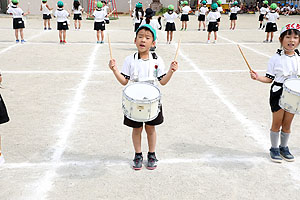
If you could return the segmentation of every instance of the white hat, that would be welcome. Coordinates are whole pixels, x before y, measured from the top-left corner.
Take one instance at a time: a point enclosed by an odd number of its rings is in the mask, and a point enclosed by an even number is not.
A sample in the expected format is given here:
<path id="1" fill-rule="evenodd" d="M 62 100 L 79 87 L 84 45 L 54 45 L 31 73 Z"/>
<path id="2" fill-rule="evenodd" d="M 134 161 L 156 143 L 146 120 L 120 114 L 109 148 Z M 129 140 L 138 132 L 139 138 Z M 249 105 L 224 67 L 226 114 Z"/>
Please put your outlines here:
<path id="1" fill-rule="evenodd" d="M 292 23 L 288 24 L 283 27 L 282 28 L 280 32 L 280 37 L 282 34 L 283 33 L 288 30 L 293 29 L 300 31 L 300 24 L 295 23 Z"/>

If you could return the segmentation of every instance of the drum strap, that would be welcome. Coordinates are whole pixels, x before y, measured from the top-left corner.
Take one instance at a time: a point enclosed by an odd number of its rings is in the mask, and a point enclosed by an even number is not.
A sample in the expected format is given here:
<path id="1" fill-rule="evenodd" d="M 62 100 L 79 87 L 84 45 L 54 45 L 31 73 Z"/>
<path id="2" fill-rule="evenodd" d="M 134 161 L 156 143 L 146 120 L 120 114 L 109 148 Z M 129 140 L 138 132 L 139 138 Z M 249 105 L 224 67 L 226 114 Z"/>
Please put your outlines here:
<path id="1" fill-rule="evenodd" d="M 150 81 L 154 81 L 156 77 L 154 77 L 154 67 L 157 63 L 157 60 L 158 58 L 155 52 L 151 53 L 151 57 L 149 54 L 149 61 L 150 67 L 149 65 L 148 68 L 148 80 Z M 139 70 L 137 66 L 136 66 L 139 61 L 139 54 L 136 52 L 134 55 L 134 60 L 131 64 L 134 70 L 134 74 L 133 81 L 136 82 L 140 81 L 139 78 Z M 152 66 L 153 64 L 153 67 L 150 66 Z"/>

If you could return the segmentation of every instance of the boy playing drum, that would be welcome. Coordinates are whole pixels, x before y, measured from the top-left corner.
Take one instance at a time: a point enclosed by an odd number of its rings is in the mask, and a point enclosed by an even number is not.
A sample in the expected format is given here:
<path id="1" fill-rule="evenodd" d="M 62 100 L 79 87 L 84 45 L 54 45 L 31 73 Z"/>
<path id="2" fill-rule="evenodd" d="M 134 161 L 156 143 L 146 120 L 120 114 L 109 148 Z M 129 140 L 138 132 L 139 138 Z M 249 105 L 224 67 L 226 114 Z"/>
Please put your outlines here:
<path id="1" fill-rule="evenodd" d="M 154 83 L 153 79 L 157 79 L 161 85 L 166 85 L 169 81 L 174 73 L 178 68 L 178 63 L 175 61 L 172 62 L 169 69 L 167 73 L 165 73 L 164 68 L 164 64 L 163 60 L 154 53 L 150 53 L 150 48 L 155 46 L 156 32 L 150 25 L 146 24 L 139 27 L 136 33 L 135 42 L 138 52 L 126 57 L 123 67 L 121 72 L 119 72 L 114 59 L 110 60 L 109 65 L 110 68 L 113 72 L 116 78 L 121 84 L 125 86 L 130 80 L 136 82 L 140 82 L 144 81 Z M 158 115 L 155 119 L 151 121 L 145 122 L 145 128 L 147 135 L 149 150 L 148 154 L 148 158 L 147 169 L 154 170 L 157 166 L 157 160 L 155 155 L 156 139 L 156 133 L 155 126 L 163 123 L 163 118 L 162 107 L 160 107 L 160 111 Z M 135 156 L 133 164 L 133 169 L 140 170 L 142 167 L 143 158 L 141 148 L 141 135 L 143 128 L 143 122 L 139 122 L 129 119 L 124 115 L 124 124 L 128 126 L 133 128 L 132 133 L 132 139 L 135 151 Z M 138 71 L 138 74 L 135 73 Z"/>

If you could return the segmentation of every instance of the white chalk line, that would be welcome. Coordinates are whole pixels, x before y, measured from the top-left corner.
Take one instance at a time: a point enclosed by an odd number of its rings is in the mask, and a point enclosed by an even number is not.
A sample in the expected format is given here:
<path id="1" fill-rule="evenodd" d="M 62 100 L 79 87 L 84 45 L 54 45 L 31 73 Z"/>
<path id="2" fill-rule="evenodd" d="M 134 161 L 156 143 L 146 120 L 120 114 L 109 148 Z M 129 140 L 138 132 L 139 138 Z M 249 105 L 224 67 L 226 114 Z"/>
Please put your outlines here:
<path id="1" fill-rule="evenodd" d="M 243 125 L 247 132 L 249 136 L 253 138 L 259 146 L 261 148 L 265 151 L 268 152 L 269 150 L 267 146 L 269 142 L 269 140 L 264 136 L 268 134 L 268 130 L 263 130 L 254 122 L 250 120 L 240 112 L 239 111 L 222 93 L 220 89 L 216 86 L 210 78 L 204 74 L 204 72 L 197 67 L 191 59 L 190 59 L 186 56 L 180 51 L 179 50 L 180 55 L 187 61 L 191 64 L 191 65 L 197 72 L 200 76 L 212 90 L 221 100 L 234 115 L 239 122 Z M 299 185 L 300 177 L 299 173 L 300 169 L 296 166 L 296 163 L 289 163 L 289 165 L 285 165 L 285 168 L 289 170 L 292 178 L 294 181 L 293 182 L 294 186 L 298 189 L 300 188 L 300 183 Z M 254 49 L 243 45 L 243 47 L 263 56 L 270 58 L 271 56 L 268 55 L 258 51 Z M 233 41 L 219 35 L 219 37 L 223 39 L 231 42 L 234 44 L 240 44 Z"/>
<path id="2" fill-rule="evenodd" d="M 22 74 L 20 75 L 29 74 L 82 74 L 86 72 L 84 71 L 49 71 L 46 70 L 42 71 L 2 71 L 2 74 Z M 230 70 L 202 70 L 203 72 L 208 73 L 240 73 L 249 72 L 249 70 L 237 70 L 234 69 Z M 112 72 L 108 70 L 102 70 L 97 71 L 93 71 L 93 74 L 111 74 Z M 198 71 L 193 70 L 179 70 L 175 72 L 182 73 L 194 73 Z M 256 71 L 260 72 L 264 72 L 267 70 L 256 70 Z"/>
<path id="3" fill-rule="evenodd" d="M 25 44 L 29 42 L 25 42 L 24 44 L 21 44 L 21 41 L 20 43 L 16 44 L 18 43 L 15 43 L 12 45 L 8 47 L 6 47 L 6 48 L 1 50 L 0 53 L 1 54 L 6 52 L 15 47 L 19 45 L 27 45 Z M 40 32 L 40 33 L 29 38 L 28 37 L 28 41 L 29 41 L 40 36 L 44 34 L 44 32 Z M 26 38 L 25 40 L 27 41 Z M 11 44 L 10 42 L 9 44 Z"/>
<path id="4" fill-rule="evenodd" d="M 50 170 L 53 168 L 66 167 L 73 166 L 84 167 L 93 166 L 102 167 L 127 166 L 131 166 L 131 162 L 123 160 L 92 160 L 90 161 L 69 161 L 51 162 L 31 163 L 27 162 L 19 163 L 6 163 L 0 166 L 0 170 L 11 169 L 39 168 L 45 168 Z M 159 160 L 159 165 L 164 164 L 162 165 L 180 164 L 191 163 L 196 164 L 194 163 L 204 164 L 211 163 L 209 164 L 229 163 L 253 164 L 255 165 L 263 163 L 272 163 L 265 158 L 258 157 L 228 156 L 223 156 L 208 154 L 209 155 L 204 155 L 200 158 L 193 159 L 187 158 L 182 159 L 180 158 L 163 158 L 160 162 Z"/>
<path id="5" fill-rule="evenodd" d="M 54 152 L 51 158 L 51 162 L 56 163 L 61 162 L 61 158 L 67 146 L 67 142 L 71 134 L 73 129 L 73 125 L 76 119 L 76 116 L 80 107 L 80 104 L 83 98 L 83 94 L 86 87 L 89 82 L 89 80 L 93 73 L 93 71 L 96 66 L 94 62 L 97 57 L 97 52 L 100 46 L 95 46 L 95 47 L 89 58 L 89 62 L 88 67 L 83 76 L 83 78 L 79 84 L 77 90 L 76 88 L 76 93 L 71 103 L 72 107 L 68 109 L 68 114 L 66 118 L 63 126 L 57 133 L 58 138 L 57 143 L 53 146 Z M 29 199 L 47 199 L 47 194 L 52 188 L 54 179 L 57 176 L 56 171 L 60 165 L 53 165 L 53 167 L 49 169 L 43 177 L 39 179 L 35 185 L 35 193 Z"/>

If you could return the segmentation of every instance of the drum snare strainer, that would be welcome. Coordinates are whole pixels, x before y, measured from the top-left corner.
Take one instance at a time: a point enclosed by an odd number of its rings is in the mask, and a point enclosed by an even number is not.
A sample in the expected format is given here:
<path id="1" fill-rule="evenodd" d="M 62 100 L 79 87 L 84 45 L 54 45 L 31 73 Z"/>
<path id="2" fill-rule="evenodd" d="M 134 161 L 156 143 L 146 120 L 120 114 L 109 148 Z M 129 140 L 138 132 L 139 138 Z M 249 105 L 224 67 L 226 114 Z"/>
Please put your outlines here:
<path id="1" fill-rule="evenodd" d="M 283 90 L 279 103 L 280 107 L 286 111 L 289 112 L 293 114 L 300 114 L 300 79 L 292 78 L 294 79 L 289 79 L 284 82 L 283 86 Z"/>
<path id="2" fill-rule="evenodd" d="M 135 121 L 140 122 L 145 122 L 150 121 L 156 118 L 160 111 L 160 104 L 161 94 L 159 88 L 152 84 L 145 82 L 137 82 L 129 85 L 124 88 L 123 92 L 122 103 L 122 107 L 124 115 L 128 118 Z"/>

